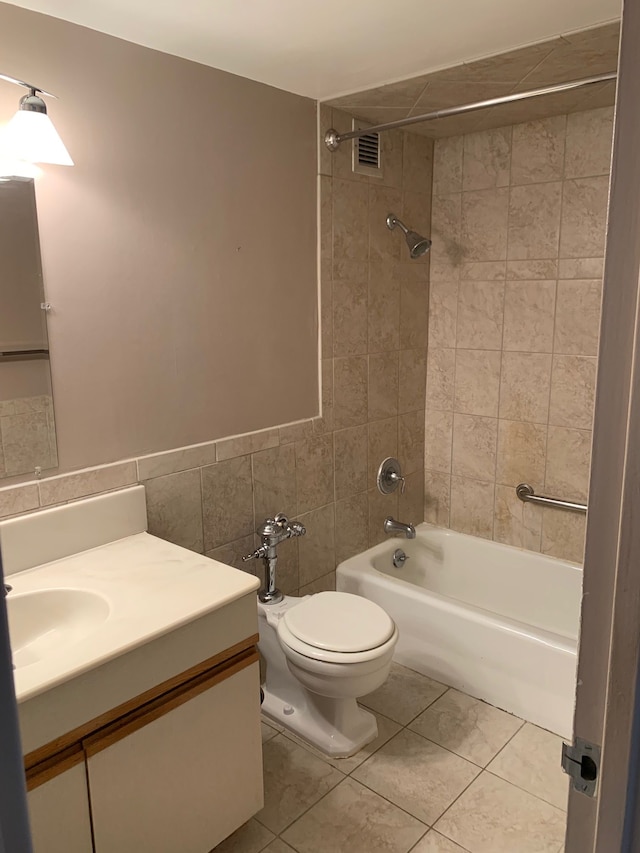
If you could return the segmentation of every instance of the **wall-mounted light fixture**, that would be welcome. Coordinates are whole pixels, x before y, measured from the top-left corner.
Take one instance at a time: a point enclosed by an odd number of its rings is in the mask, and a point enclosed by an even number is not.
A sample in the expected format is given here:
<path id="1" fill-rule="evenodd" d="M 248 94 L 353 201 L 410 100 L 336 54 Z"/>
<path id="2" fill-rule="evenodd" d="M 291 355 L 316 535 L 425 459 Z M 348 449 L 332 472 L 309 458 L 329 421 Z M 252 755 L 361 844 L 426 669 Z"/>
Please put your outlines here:
<path id="1" fill-rule="evenodd" d="M 43 163 L 70 166 L 74 164 L 63 142 L 47 114 L 46 104 L 41 95 L 54 98 L 57 97 L 25 82 L 0 73 L 0 79 L 25 87 L 29 92 L 20 99 L 18 110 L 0 134 L 0 149 L 5 153 L 19 160 L 35 163 Z"/>

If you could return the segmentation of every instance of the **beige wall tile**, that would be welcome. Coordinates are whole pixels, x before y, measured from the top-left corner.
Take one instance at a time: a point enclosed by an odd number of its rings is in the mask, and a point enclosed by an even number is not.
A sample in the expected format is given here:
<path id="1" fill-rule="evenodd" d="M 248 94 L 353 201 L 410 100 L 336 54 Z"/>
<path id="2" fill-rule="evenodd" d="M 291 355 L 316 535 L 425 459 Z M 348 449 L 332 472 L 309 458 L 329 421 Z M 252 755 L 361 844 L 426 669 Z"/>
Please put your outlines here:
<path id="1" fill-rule="evenodd" d="M 463 191 L 488 189 L 498 187 L 504 187 L 509 185 L 511 159 L 511 126 L 467 134 L 463 139 L 464 152 L 463 161 Z"/>
<path id="2" fill-rule="evenodd" d="M 496 450 L 498 423 L 497 419 L 481 417 L 473 415 L 455 414 L 453 428 L 452 473 L 461 477 L 472 477 L 479 480 L 495 480 Z"/>
<path id="3" fill-rule="evenodd" d="M 430 287 L 428 333 L 428 347 L 453 347 L 456 343 L 456 330 L 459 286 L 457 281 L 447 281 L 441 282 L 431 280 Z"/>
<path id="4" fill-rule="evenodd" d="M 560 257 L 565 258 L 584 258 L 602 256 L 604 251 L 609 182 L 609 176 L 585 178 L 565 181 L 563 193 L 562 222 L 562 229 L 560 245 Z"/>
<path id="5" fill-rule="evenodd" d="M 207 443 L 142 457 L 137 460 L 139 480 L 146 480 L 212 464 L 216 461 L 216 442 Z"/>
<path id="6" fill-rule="evenodd" d="M 545 476 L 547 425 L 523 422 L 500 420 L 498 431 L 496 482 L 513 487 L 524 481 L 539 489 L 544 484 Z"/>
<path id="7" fill-rule="evenodd" d="M 482 538 L 493 538 L 494 481 L 485 482 L 454 475 L 451 479 L 451 498 L 450 525 L 452 529 Z"/>
<path id="8" fill-rule="evenodd" d="M 422 471 L 424 467 L 425 430 L 425 411 L 416 411 L 400 415 L 398 419 L 398 456 L 404 475 L 408 475 L 415 472 Z"/>
<path id="9" fill-rule="evenodd" d="M 418 410 L 425 408 L 426 383 L 427 349 L 422 348 L 418 349 L 401 350 L 399 354 L 399 394 L 398 409 L 400 413 Z"/>
<path id="10" fill-rule="evenodd" d="M 9 476 L 34 472 L 36 465 L 43 469 L 49 469 L 54 467 L 57 461 L 52 454 L 49 423 L 46 411 L 7 415 L 0 419 L 1 442 L 3 446 L 4 464 L 5 474 Z"/>
<path id="11" fill-rule="evenodd" d="M 440 265 L 444 279 L 444 269 L 448 267 L 449 271 L 448 277 L 452 277 L 453 272 L 457 269 L 465 258 L 467 251 L 462 241 L 462 193 L 451 193 L 445 195 L 435 194 L 432 200 L 432 218 L 431 237 L 433 244 L 430 253 L 432 262 Z"/>
<path id="12" fill-rule="evenodd" d="M 399 357 L 397 352 L 369 355 L 368 382 L 368 420 L 373 421 L 397 415 L 398 411 Z"/>
<path id="13" fill-rule="evenodd" d="M 398 456 L 398 418 L 387 419 L 368 423 L 368 475 L 367 488 L 373 488 L 376 484 L 378 469 L 385 458 Z"/>
<path id="14" fill-rule="evenodd" d="M 385 519 L 390 516 L 398 519 L 398 495 L 397 491 L 387 496 L 381 493 L 375 488 L 368 491 L 368 542 L 369 548 L 386 540 L 388 537 L 384 530 L 383 524 Z"/>
<path id="15" fill-rule="evenodd" d="M 427 406 L 434 409 L 453 410 L 456 349 L 428 349 L 427 362 L 427 373 L 426 402 Z"/>
<path id="16" fill-rule="evenodd" d="M 596 356 L 598 352 L 602 291 L 602 283 L 598 280 L 577 280 L 573 281 L 559 281 L 556 312 L 554 349 L 557 353 Z"/>
<path id="17" fill-rule="evenodd" d="M 561 259 L 559 262 L 559 272 L 558 277 L 561 279 L 595 279 L 602 280 L 604 271 L 604 259 L 601 257 L 598 258 L 590 257 L 588 258 L 579 258 L 575 259 L 571 258 Z"/>
<path id="18" fill-rule="evenodd" d="M 566 149 L 565 178 L 575 178 L 610 174 L 613 133 L 613 106 L 599 109 L 574 113 L 568 116 Z"/>
<path id="19" fill-rule="evenodd" d="M 202 475 L 203 518 L 204 530 L 204 550 L 208 551 L 252 534 L 254 525 L 252 480 L 251 471 L 251 459 L 248 455 L 220 462 L 201 469 Z"/>
<path id="20" fill-rule="evenodd" d="M 383 186 L 392 187 L 398 189 L 402 187 L 404 174 L 403 163 L 403 158 L 404 138 L 407 134 L 400 130 L 394 130 L 386 133 L 382 134 L 381 139 L 383 171 L 380 181 Z M 369 182 L 373 183 L 374 179 Z"/>
<path id="21" fill-rule="evenodd" d="M 200 470 L 194 469 L 151 479 L 144 482 L 147 505 L 148 529 L 151 534 L 190 550 L 202 553 L 204 544 L 203 535 L 201 480 Z"/>
<path id="22" fill-rule="evenodd" d="M 426 470 L 425 475 L 425 493 L 424 516 L 425 521 L 439 526 L 448 527 L 450 523 L 450 506 L 451 478 L 449 474 Z"/>
<path id="23" fill-rule="evenodd" d="M 556 426 L 572 427 L 580 429 L 592 430 L 597 365 L 595 357 L 567 356 L 554 356 L 552 370 L 549 423 Z"/>
<path id="24" fill-rule="evenodd" d="M 367 489 L 368 441 L 368 424 L 358 426 L 334 432 L 335 472 L 335 498 L 339 500 Z"/>
<path id="25" fill-rule="evenodd" d="M 363 277 L 359 279 L 342 278 L 334 278 L 333 285 L 333 356 L 340 357 L 363 354 L 367 353 L 368 337 L 368 288 L 366 272 L 366 265 L 355 264 L 357 271 L 362 266 L 361 273 Z"/>
<path id="26" fill-rule="evenodd" d="M 333 182 L 332 213 L 333 217 L 333 252 L 334 258 L 368 261 L 369 238 L 368 224 L 369 187 L 365 184 L 358 183 L 352 180 L 339 180 L 334 177 Z M 350 146 L 345 146 L 346 151 Z"/>
<path id="27" fill-rule="evenodd" d="M 368 530 L 369 516 L 367 491 L 341 501 L 337 501 L 335 505 L 335 529 L 336 563 L 339 564 L 345 560 L 369 548 Z"/>
<path id="28" fill-rule="evenodd" d="M 401 277 L 400 286 L 400 339 L 404 348 L 417 348 L 426 347 L 428 342 L 428 327 L 429 287 L 427 272 L 428 268 L 406 264 L 401 264 L 396 269 L 396 273 Z"/>
<path id="29" fill-rule="evenodd" d="M 308 584 L 301 585 L 299 591 L 300 596 L 312 595 L 324 591 L 336 591 L 336 575 L 334 571 Z M 286 853 L 286 847 L 284 852 Z"/>
<path id="30" fill-rule="evenodd" d="M 530 352 L 551 352 L 553 348 L 554 326 L 556 299 L 556 281 L 511 281 L 506 283 L 505 300 L 503 349 Z"/>
<path id="31" fill-rule="evenodd" d="M 503 352 L 502 364 L 499 417 L 517 421 L 526 421 L 536 423 L 547 423 L 548 415 L 552 356 L 548 354 L 509 352 Z"/>
<path id="32" fill-rule="evenodd" d="M 243 557 L 253 552 L 256 546 L 256 542 L 253 534 L 219 547 L 210 551 L 206 552 L 205 556 L 229 566 L 256 576 L 262 573 L 259 561 L 254 559 L 244 562 Z"/>
<path id="33" fill-rule="evenodd" d="M 514 488 L 510 486 L 496 485 L 494 521 L 494 540 L 505 544 L 540 552 L 541 546 L 542 514 L 542 508 L 529 503 L 522 502 L 517 496 Z"/>
<path id="34" fill-rule="evenodd" d="M 255 522 L 256 527 L 264 518 L 273 517 L 281 511 L 288 516 L 295 516 L 297 511 L 296 470 L 295 445 L 291 443 L 275 448 L 269 449 L 253 454 L 252 458 Z"/>
<path id="35" fill-rule="evenodd" d="M 137 470 L 135 461 L 129 461 L 85 470 L 70 474 L 41 480 L 38 484 L 41 505 L 46 506 L 69 501 L 135 484 L 137 480 Z"/>
<path id="36" fill-rule="evenodd" d="M 306 527 L 306 534 L 298 540 L 299 556 L 299 582 L 301 587 L 311 583 L 327 575 L 335 570 L 335 530 L 334 505 L 332 503 L 299 516 L 298 520 Z"/>
<path id="37" fill-rule="evenodd" d="M 334 388 L 333 392 L 334 400 L 334 425 L 336 429 L 357 425 L 367 421 L 368 391 L 368 362 L 366 357 L 339 358 L 334 360 Z"/>
<path id="38" fill-rule="evenodd" d="M 318 436 L 303 442 L 295 443 L 295 456 L 298 505 L 298 513 L 304 513 L 330 503 L 334 500 L 334 455 L 333 434 L 322 436 Z"/>
<path id="39" fill-rule="evenodd" d="M 465 350 L 461 349 L 456 351 L 454 408 L 456 412 L 493 417 L 497 417 L 498 411 L 501 364 L 501 355 L 500 351 L 484 350 Z"/>
<path id="40" fill-rule="evenodd" d="M 403 188 L 432 194 L 432 183 L 434 148 L 434 140 L 408 132 L 400 134 L 403 138 Z"/>
<path id="41" fill-rule="evenodd" d="M 281 445 L 297 441 L 301 441 L 311 437 L 313 433 L 313 420 L 304 420 L 279 427 L 280 441 Z"/>
<path id="42" fill-rule="evenodd" d="M 407 475 L 405 492 L 398 495 L 398 518 L 406 523 L 419 524 L 424 520 L 424 469 Z"/>
<path id="43" fill-rule="evenodd" d="M 555 259 L 550 259 L 534 260 L 508 260 L 506 266 L 506 278 L 513 281 L 518 280 L 555 280 L 558 276 L 558 261 Z"/>
<path id="44" fill-rule="evenodd" d="M 39 498 L 38 487 L 34 482 L 33 484 L 21 485 L 13 487 L 7 487 L 0 489 L 0 518 L 10 516 L 39 508 Z"/>
<path id="45" fill-rule="evenodd" d="M 387 214 L 392 213 L 401 217 L 402 195 L 400 191 L 387 187 L 372 184 L 369 189 L 369 257 L 371 261 L 399 261 L 402 245 L 401 235 L 397 231 L 391 231 L 386 224 Z"/>
<path id="46" fill-rule="evenodd" d="M 550 495 L 565 499 L 586 502 L 587 497 L 590 468 L 591 440 L 591 431 L 550 426 L 548 432 L 547 458 L 545 488 Z"/>
<path id="47" fill-rule="evenodd" d="M 464 137 L 459 136 L 439 139 L 435 141 L 434 149 L 433 178 L 433 186 L 434 194 L 438 195 L 458 192 L 462 191 L 463 161 L 463 153 Z"/>
<path id="48" fill-rule="evenodd" d="M 505 285 L 504 281 L 464 281 L 460 283 L 459 290 L 456 340 L 457 348 L 501 350 L 504 312 L 504 295 Z"/>
<path id="49" fill-rule="evenodd" d="M 562 182 L 552 182 L 541 184 L 533 184 L 511 188 L 509 208 L 508 259 L 533 259 L 556 258 L 558 251 L 562 195 Z"/>
<path id="50" fill-rule="evenodd" d="M 368 294 L 368 352 L 389 351 L 398 349 L 400 344 L 400 281 L 394 274 L 393 265 L 382 263 L 370 263 Z"/>
<path id="51" fill-rule="evenodd" d="M 218 441 L 216 447 L 216 457 L 217 461 L 224 461 L 231 458 L 243 456 L 265 449 L 278 446 L 279 442 L 279 430 L 275 428 L 268 429 L 229 438 L 224 438 Z"/>
<path id="52" fill-rule="evenodd" d="M 333 283 L 330 277 L 330 262 L 321 261 L 320 309 L 320 322 L 321 326 L 320 335 L 320 342 L 321 358 L 330 358 L 333 354 Z"/>
<path id="53" fill-rule="evenodd" d="M 320 241 L 321 259 L 330 263 L 333 251 L 332 214 L 332 182 L 329 177 L 321 176 L 319 179 L 320 201 L 321 206 L 320 213 Z"/>
<path id="54" fill-rule="evenodd" d="M 324 144 L 318 144 L 318 171 L 320 175 L 331 176 L 332 172 L 333 155 Z M 322 135 L 333 126 L 333 111 L 331 106 L 318 103 L 318 122 Z"/>
<path id="55" fill-rule="evenodd" d="M 463 263 L 460 268 L 460 276 L 461 280 L 478 281 L 495 281 L 504 280 L 506 275 L 506 261 L 471 261 Z"/>
<path id="56" fill-rule="evenodd" d="M 464 192 L 462 199 L 462 243 L 466 259 L 479 261 L 500 260 L 507 258 L 507 222 L 509 214 L 509 189 L 502 188 Z"/>
<path id="57" fill-rule="evenodd" d="M 428 409 L 425 414 L 425 456 L 424 463 L 426 468 L 432 471 L 449 473 L 451 469 L 453 426 L 453 413 Z"/>
<path id="58" fill-rule="evenodd" d="M 402 195 L 402 218 L 406 225 L 426 237 L 430 237 L 432 196 L 430 192 L 419 192 L 405 189 Z M 400 252 L 401 260 L 409 262 L 413 265 L 430 264 L 430 252 L 417 259 L 411 260 L 404 241 L 400 239 L 401 248 Z"/>
<path id="59" fill-rule="evenodd" d="M 585 531 L 586 525 L 586 515 L 568 512 L 562 512 L 555 509 L 547 508 L 543 510 L 542 542 L 541 549 L 544 554 L 573 562 L 582 563 L 584 558 Z"/>
<path id="60" fill-rule="evenodd" d="M 511 167 L 511 185 L 517 185 L 562 180 L 563 174 L 567 117 L 561 115 L 537 120 L 513 126 L 513 145 Z"/>

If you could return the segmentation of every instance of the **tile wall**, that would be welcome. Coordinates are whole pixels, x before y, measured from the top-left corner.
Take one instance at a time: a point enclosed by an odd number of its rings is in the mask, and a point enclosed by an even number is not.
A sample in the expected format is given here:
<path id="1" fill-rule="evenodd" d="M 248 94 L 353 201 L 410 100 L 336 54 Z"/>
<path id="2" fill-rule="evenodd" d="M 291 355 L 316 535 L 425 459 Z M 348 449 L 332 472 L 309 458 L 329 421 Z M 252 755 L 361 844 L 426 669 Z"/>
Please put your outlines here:
<path id="1" fill-rule="evenodd" d="M 513 488 L 524 480 L 543 493 L 583 502 L 587 500 L 612 132 L 613 108 L 606 107 L 436 141 L 434 156 L 431 272 L 425 446 L 425 519 L 471 534 L 581 562 L 584 540 L 584 516 L 520 503 Z"/>
<path id="2" fill-rule="evenodd" d="M 57 467 L 57 454 L 55 428 L 52 398 L 48 394 L 0 401 L 0 478 L 32 472 L 36 465 L 44 469 Z"/>

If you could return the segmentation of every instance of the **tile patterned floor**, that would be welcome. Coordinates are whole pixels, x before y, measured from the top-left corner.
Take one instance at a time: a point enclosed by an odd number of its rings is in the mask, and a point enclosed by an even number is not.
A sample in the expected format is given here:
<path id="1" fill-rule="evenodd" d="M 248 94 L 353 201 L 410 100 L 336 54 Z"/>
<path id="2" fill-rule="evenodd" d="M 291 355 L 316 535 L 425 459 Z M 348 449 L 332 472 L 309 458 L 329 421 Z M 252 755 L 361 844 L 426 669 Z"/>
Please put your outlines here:
<path id="1" fill-rule="evenodd" d="M 511 715 L 395 664 L 385 686 L 362 700 L 378 717 L 379 738 L 351 759 L 327 759 L 297 738 L 264 722 L 265 809 L 215 849 L 214 853 L 447 853 L 563 853 L 568 781 L 559 768 L 561 739 Z"/>

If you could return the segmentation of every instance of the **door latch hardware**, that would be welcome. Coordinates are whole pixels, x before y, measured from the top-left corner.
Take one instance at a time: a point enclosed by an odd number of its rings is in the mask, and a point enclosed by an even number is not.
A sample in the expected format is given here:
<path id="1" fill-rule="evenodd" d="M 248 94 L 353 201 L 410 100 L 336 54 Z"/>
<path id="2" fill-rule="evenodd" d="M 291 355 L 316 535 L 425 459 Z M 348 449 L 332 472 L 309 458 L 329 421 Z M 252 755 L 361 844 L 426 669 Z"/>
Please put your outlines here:
<path id="1" fill-rule="evenodd" d="M 571 778 L 571 784 L 575 790 L 590 797 L 595 795 L 600 766 L 601 748 L 580 738 L 575 738 L 574 745 L 562 743 L 562 758 L 561 762 L 562 768 Z"/>

